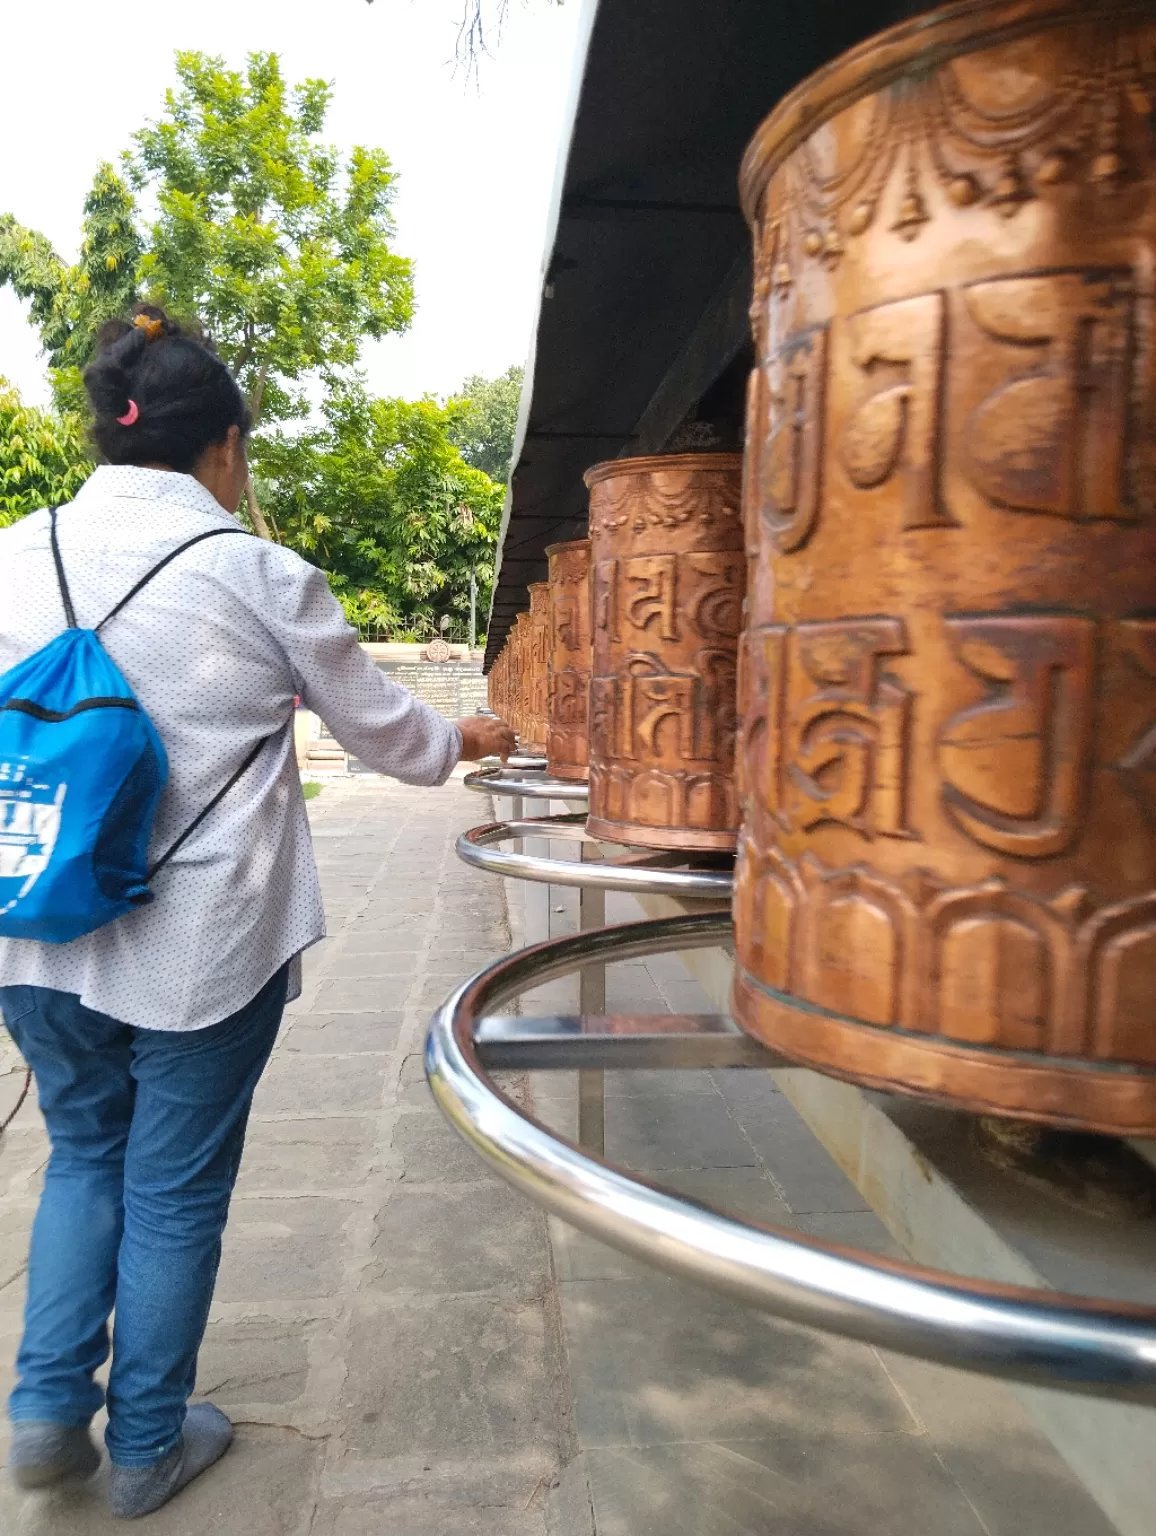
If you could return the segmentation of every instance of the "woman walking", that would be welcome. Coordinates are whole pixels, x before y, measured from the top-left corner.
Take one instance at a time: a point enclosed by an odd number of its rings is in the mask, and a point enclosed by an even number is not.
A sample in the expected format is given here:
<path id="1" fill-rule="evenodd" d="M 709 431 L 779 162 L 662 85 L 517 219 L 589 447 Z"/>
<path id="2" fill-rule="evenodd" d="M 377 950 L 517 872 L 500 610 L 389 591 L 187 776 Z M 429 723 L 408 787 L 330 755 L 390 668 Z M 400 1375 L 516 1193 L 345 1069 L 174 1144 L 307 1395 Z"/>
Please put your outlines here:
<path id="1" fill-rule="evenodd" d="M 59 514 L 36 513 L 0 533 L 0 675 L 36 655 L 69 625 L 93 629 L 159 735 L 170 771 L 152 829 L 150 886 L 130 912 L 65 942 L 0 936 L 0 1012 L 34 1074 L 52 1148 L 32 1237 L 25 1323 L 11 1403 L 10 1473 L 26 1489 L 92 1474 L 100 1461 L 88 1425 L 105 1403 L 112 1511 L 127 1519 L 152 1512 L 225 1453 L 233 1432 L 225 1415 L 208 1403 L 188 1407 L 253 1093 L 271 1051 L 302 951 L 324 935 L 323 912 L 293 748 L 294 696 L 321 716 L 340 742 L 371 768 L 420 786 L 442 783 L 459 760 L 512 751 L 513 734 L 500 722 L 480 717 L 453 725 L 387 680 L 361 650 L 321 572 L 282 547 L 243 534 L 233 517 L 246 483 L 247 408 L 231 375 L 209 346 L 147 305 L 131 321 L 107 325 L 85 378 L 103 465 Z M 93 1378 L 110 1353 L 108 1322 L 116 1308 L 107 1395 Z M 22 770 L 0 761 L 0 791 Z M 0 676 L 0 709 L 31 706 L 5 696 Z"/>

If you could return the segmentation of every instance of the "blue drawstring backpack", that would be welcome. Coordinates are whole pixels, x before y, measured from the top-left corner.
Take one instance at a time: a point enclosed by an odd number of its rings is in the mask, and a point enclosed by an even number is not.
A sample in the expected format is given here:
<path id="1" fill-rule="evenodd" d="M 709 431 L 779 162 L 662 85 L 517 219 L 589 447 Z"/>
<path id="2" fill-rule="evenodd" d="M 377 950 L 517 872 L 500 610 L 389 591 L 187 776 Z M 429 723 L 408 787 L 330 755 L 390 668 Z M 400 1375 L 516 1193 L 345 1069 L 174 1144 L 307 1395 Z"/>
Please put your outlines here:
<path id="1" fill-rule="evenodd" d="M 55 510 L 51 512 L 51 546 L 67 629 L 54 640 L 0 677 L 0 936 L 64 944 L 154 900 L 148 884 L 253 763 L 268 738 L 260 740 L 236 772 L 171 846 L 149 867 L 147 853 L 157 804 L 169 772 L 165 750 L 155 727 L 100 641 L 99 632 L 163 567 L 203 539 L 244 530 L 216 527 L 187 540 L 152 567 L 92 630 L 77 625 L 58 544 Z"/>

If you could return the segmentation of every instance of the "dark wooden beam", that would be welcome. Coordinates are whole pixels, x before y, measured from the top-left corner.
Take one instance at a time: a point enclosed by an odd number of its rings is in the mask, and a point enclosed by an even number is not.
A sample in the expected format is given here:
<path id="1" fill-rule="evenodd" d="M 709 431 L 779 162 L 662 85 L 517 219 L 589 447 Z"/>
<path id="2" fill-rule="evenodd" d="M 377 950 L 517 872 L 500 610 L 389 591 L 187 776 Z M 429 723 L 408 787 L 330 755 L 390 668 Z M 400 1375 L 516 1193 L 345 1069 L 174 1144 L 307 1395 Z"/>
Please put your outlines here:
<path id="1" fill-rule="evenodd" d="M 721 217 L 737 221 L 744 217 L 737 202 L 725 203 L 627 198 L 607 198 L 574 193 L 566 196 L 562 201 L 561 214 L 563 218 L 592 218 L 601 219 L 635 215 L 679 215 Z"/>
<path id="2" fill-rule="evenodd" d="M 640 417 L 630 451 L 641 456 L 660 452 L 683 421 L 750 340 L 749 311 L 752 283 L 751 253 L 745 250 L 727 273 Z"/>

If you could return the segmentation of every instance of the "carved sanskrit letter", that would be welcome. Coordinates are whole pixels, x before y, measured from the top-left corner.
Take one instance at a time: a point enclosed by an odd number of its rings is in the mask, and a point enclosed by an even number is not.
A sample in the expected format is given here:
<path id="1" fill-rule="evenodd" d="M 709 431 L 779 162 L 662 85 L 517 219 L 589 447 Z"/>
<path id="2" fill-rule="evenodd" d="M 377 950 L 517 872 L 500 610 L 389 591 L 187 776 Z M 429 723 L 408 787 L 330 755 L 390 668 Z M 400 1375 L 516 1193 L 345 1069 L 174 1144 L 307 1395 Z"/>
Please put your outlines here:
<path id="1" fill-rule="evenodd" d="M 571 651 L 577 650 L 580 644 L 581 634 L 577 598 L 571 593 L 555 590 L 553 610 L 556 641 L 565 649 Z"/>
<path id="2" fill-rule="evenodd" d="M 695 720 L 698 685 L 697 678 L 670 674 L 656 656 L 640 653 L 629 657 L 623 687 L 622 732 L 622 756 L 630 758 L 646 757 L 662 766 L 678 768 L 684 759 L 692 759 L 695 754 Z M 672 728 L 659 733 L 666 721 L 674 722 Z"/>
<path id="3" fill-rule="evenodd" d="M 736 757 L 736 775 L 740 799 L 779 819 L 783 808 L 782 783 L 782 753 L 786 695 L 786 671 L 785 662 L 788 628 L 777 624 L 748 631 L 740 639 L 738 674 L 739 719 L 741 735 Z"/>
<path id="4" fill-rule="evenodd" d="M 1133 328 L 1133 297 L 1124 274 L 1110 275 L 1067 272 L 982 283 L 965 291 L 970 316 L 988 337 L 1006 346 L 1011 376 L 975 410 L 968 434 L 972 478 L 978 489 L 994 503 L 1012 510 L 1081 519 L 1131 520 L 1136 514 L 1126 506 L 1123 488 Z"/>
<path id="5" fill-rule="evenodd" d="M 998 615 L 944 620 L 961 663 L 986 686 L 987 697 L 950 718 L 940 734 L 939 753 L 946 780 L 942 793 L 944 805 L 957 824 L 980 844 L 1010 855 L 1037 859 L 1062 852 L 1076 834 L 1084 800 L 1090 744 L 1091 692 L 1095 638 L 1094 621 L 1074 616 L 1035 617 Z"/>
<path id="6" fill-rule="evenodd" d="M 746 581 L 745 559 L 741 552 L 697 552 L 683 557 L 683 575 L 692 574 L 696 579 L 693 583 L 694 590 L 683 599 L 684 610 L 699 635 L 706 640 L 725 640 L 733 642 L 741 627 L 741 610 Z"/>
<path id="7" fill-rule="evenodd" d="M 672 555 L 634 556 L 621 562 L 626 588 L 621 604 L 625 617 L 634 628 L 644 631 L 657 619 L 659 636 L 665 641 L 675 641 L 679 638 L 675 606 L 676 594 L 676 557 Z"/>
<path id="8" fill-rule="evenodd" d="M 609 759 L 619 756 L 618 704 L 619 680 L 615 675 L 591 678 L 589 698 L 590 716 L 589 737 L 592 758 Z"/>
<path id="9" fill-rule="evenodd" d="M 586 721 L 588 684 L 585 674 L 571 669 L 551 675 L 555 690 L 552 712 L 553 717 L 559 725 L 572 726 L 582 725 Z"/>
<path id="10" fill-rule="evenodd" d="M 827 361 L 827 332 L 825 328 L 790 340 L 764 365 L 769 417 L 758 467 L 761 513 L 777 549 L 785 553 L 802 547 L 813 530 L 821 502 L 824 407 Z"/>
<path id="11" fill-rule="evenodd" d="M 1140 732 L 1118 763 L 1124 785 L 1137 800 L 1150 819 L 1156 817 L 1156 721 Z M 1120 636 L 1123 648 L 1143 676 L 1150 679 L 1156 678 L 1156 619 L 1129 619 L 1120 624 Z"/>
<path id="12" fill-rule="evenodd" d="M 692 665 L 701 681 L 700 705 L 695 712 L 696 756 L 699 760 L 725 762 L 729 770 L 733 759 L 737 722 L 737 662 L 735 654 L 728 650 L 704 649 L 697 652 Z"/>
<path id="13" fill-rule="evenodd" d="M 607 634 L 610 639 L 617 642 L 621 640 L 618 625 L 618 562 L 616 558 L 597 562 L 594 569 L 593 612 L 595 628 Z"/>
<path id="14" fill-rule="evenodd" d="M 852 361 L 872 386 L 844 427 L 840 448 L 844 467 L 852 484 L 861 490 L 873 490 L 896 478 L 902 488 L 904 529 L 956 525 L 942 503 L 939 472 L 946 315 L 944 295 L 934 292 L 854 314 L 848 321 Z"/>
<path id="15" fill-rule="evenodd" d="M 792 757 L 787 776 L 793 791 L 790 813 L 804 829 L 828 822 L 842 824 L 868 836 L 912 837 L 906 825 L 906 786 L 911 693 L 882 672 L 881 657 L 907 653 L 906 629 L 900 619 L 884 618 L 803 624 L 796 630 L 796 653 L 803 672 L 819 689 L 796 702 L 791 712 Z M 793 696 L 797 685 L 793 677 L 789 686 Z"/>

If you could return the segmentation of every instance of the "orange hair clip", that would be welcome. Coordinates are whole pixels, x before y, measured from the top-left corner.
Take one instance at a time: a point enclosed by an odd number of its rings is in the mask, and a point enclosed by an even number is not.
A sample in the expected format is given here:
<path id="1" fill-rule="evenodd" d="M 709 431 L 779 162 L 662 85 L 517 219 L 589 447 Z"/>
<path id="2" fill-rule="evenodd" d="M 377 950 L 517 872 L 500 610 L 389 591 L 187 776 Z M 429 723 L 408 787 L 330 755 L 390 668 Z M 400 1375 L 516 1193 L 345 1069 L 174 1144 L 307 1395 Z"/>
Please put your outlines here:
<path id="1" fill-rule="evenodd" d="M 151 343 L 159 338 L 163 333 L 163 322 L 158 319 L 152 318 L 144 314 L 139 314 L 134 317 L 133 323 L 135 327 L 143 330 L 146 334 L 147 341 Z"/>

